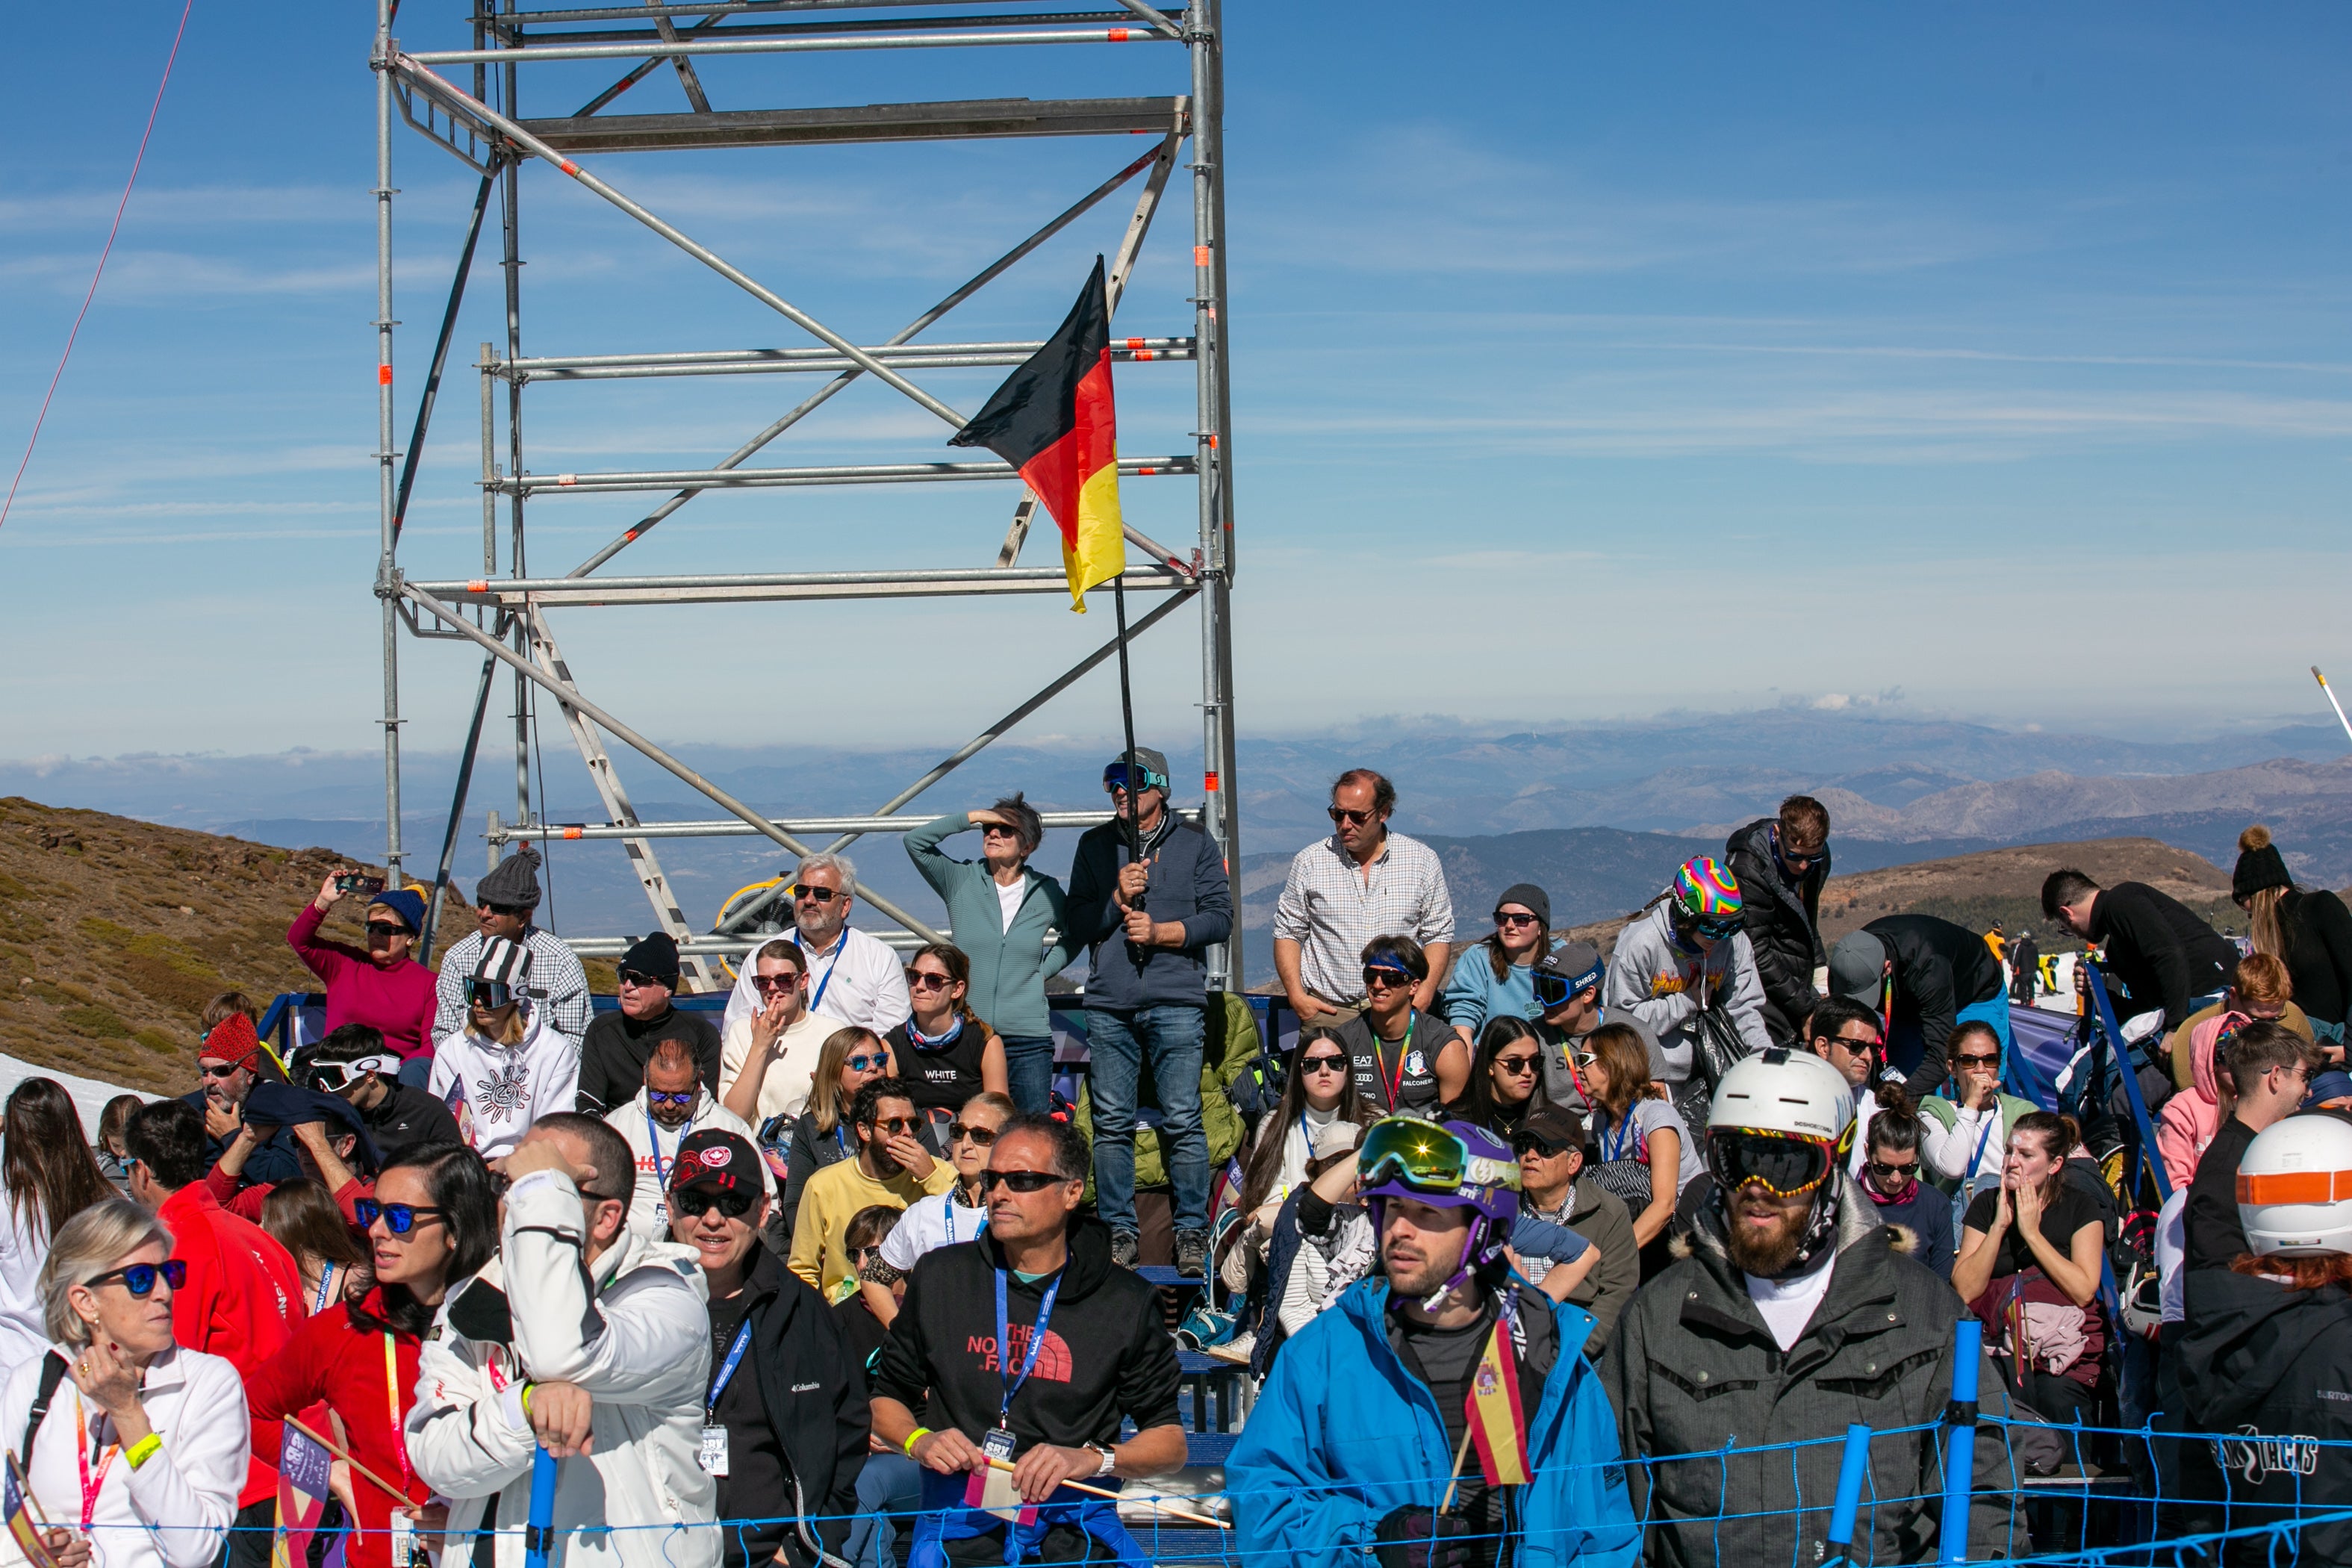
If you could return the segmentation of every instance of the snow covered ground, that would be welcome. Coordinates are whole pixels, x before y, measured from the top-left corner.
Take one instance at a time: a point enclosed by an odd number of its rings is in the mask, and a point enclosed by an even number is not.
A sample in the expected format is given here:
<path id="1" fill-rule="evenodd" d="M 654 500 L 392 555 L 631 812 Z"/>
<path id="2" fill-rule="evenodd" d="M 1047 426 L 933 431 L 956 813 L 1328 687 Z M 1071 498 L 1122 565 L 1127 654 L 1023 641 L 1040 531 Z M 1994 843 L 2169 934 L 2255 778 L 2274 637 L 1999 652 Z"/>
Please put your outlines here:
<path id="1" fill-rule="evenodd" d="M 85 1138 L 95 1142 L 100 1113 L 108 1101 L 121 1093 L 134 1092 L 122 1087 L 36 1066 L 0 1054 L 0 1101 L 21 1081 L 31 1077 L 47 1077 L 63 1085 L 71 1096 L 80 1116 Z"/>

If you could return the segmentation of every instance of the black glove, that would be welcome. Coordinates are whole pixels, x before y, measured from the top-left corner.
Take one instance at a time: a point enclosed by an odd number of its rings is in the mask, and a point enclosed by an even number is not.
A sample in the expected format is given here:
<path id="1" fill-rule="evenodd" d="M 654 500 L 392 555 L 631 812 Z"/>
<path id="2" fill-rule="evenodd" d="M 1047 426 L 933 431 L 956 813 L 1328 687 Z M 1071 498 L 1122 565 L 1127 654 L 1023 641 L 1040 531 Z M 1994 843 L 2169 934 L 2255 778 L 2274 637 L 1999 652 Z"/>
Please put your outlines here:
<path id="1" fill-rule="evenodd" d="M 1374 1539 L 1374 1553 L 1382 1568 L 1468 1568 L 1473 1560 L 1471 1522 L 1458 1512 L 1438 1512 L 1418 1505 L 1405 1505 L 1391 1511 L 1378 1522 Z"/>

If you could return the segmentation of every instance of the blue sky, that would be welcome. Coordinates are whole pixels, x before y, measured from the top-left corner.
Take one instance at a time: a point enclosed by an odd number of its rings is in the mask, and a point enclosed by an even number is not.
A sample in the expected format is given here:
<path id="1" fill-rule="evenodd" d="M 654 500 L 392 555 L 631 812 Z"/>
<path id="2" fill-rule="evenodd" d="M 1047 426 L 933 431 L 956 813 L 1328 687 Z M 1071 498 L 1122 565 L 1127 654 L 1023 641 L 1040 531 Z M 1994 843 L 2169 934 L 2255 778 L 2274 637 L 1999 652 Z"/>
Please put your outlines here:
<path id="1" fill-rule="evenodd" d="M 2331 7 L 2037 6 L 1318 7 L 1233 4 L 1227 26 L 1242 724 L 1261 734 L 1394 713 L 1537 721 L 1799 701 L 2163 730 L 2314 710 L 2306 664 L 2343 664 L 2344 479 L 2352 393 L 2346 273 L 2352 18 Z M 0 756 L 374 744 L 373 98 L 362 5 L 258 8 L 200 0 L 138 195 L 0 549 Z M 660 737 L 716 742 L 910 743 L 958 739 L 1108 634 L 1036 598 L 980 605 L 579 613 L 557 626 L 587 686 Z M 1137 150 L 1131 140 L 599 159 L 595 168 L 843 331 L 876 342 Z M 86 64 L 87 29 L 53 7 L 14 19 L 16 86 L 0 109 L 0 446 L 12 468 L 110 217 L 179 9 L 139 0 L 110 9 L 103 63 Z M 525 183 L 527 352 L 793 345 L 793 329 L 579 191 L 533 167 Z M 705 498 L 626 557 L 646 570 L 772 570 L 989 560 L 1011 500 L 997 486 L 905 498 L 843 489 Z M 707 62 L 720 106 L 1174 90 L 1180 56 L 1133 47 Z M 750 377 L 533 391 L 536 468 L 698 467 L 724 453 L 807 387 Z M 466 170 L 408 132 L 395 143 L 404 430 L 471 184 Z M 444 398 L 403 559 L 421 577 L 468 575 L 479 556 L 475 381 L 459 370 Z M 955 339 L 1039 336 L 1124 221 L 1118 199 L 940 329 Z M 884 387 L 858 386 L 774 450 L 779 462 L 933 457 L 944 431 Z M 1196 734 L 1197 644 L 1185 616 L 1138 649 L 1144 726 Z M 475 666 L 460 649 L 405 645 L 411 746 L 452 745 Z M 610 496 L 551 500 L 533 512 L 533 563 L 563 571 L 635 515 Z M 1120 383 L 1124 451 L 1182 450 L 1190 382 L 1138 369 Z M 1128 331 L 1185 330 L 1181 208 L 1160 228 L 1120 316 Z M 1130 484 L 1129 514 L 1173 542 L 1189 533 L 1188 488 Z M 1099 679 L 1031 733 L 1101 736 L 1116 710 Z M 409 47 L 460 46 L 459 7 L 411 4 Z M 460 345 L 498 335 L 489 268 L 478 272 Z M 570 107 L 594 68 L 561 67 L 525 108 Z M 922 378 L 969 412 L 998 372 Z M 627 107 L 673 108 L 677 87 L 656 75 Z"/>

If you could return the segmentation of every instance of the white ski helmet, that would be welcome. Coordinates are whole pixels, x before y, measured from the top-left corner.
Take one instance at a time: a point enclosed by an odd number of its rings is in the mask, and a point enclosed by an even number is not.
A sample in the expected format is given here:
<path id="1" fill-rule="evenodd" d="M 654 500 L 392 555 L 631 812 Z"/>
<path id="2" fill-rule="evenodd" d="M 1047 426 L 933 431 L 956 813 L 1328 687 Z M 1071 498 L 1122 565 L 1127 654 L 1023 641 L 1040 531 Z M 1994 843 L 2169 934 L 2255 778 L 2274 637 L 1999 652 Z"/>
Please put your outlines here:
<path id="1" fill-rule="evenodd" d="M 1852 1131 L 1855 1114 L 1853 1091 L 1843 1074 L 1819 1055 L 1772 1047 L 1740 1058 L 1724 1075 L 1711 1100 L 1707 1121 L 1709 1129 L 1745 1129 L 1815 1140 L 1842 1148 Z"/>
<path id="2" fill-rule="evenodd" d="M 2239 1215 L 2252 1252 L 2261 1255 L 2352 1254 L 2352 1122 L 2325 1112 L 2289 1116 L 2257 1135 L 2242 1158 L 2235 1182 Z"/>

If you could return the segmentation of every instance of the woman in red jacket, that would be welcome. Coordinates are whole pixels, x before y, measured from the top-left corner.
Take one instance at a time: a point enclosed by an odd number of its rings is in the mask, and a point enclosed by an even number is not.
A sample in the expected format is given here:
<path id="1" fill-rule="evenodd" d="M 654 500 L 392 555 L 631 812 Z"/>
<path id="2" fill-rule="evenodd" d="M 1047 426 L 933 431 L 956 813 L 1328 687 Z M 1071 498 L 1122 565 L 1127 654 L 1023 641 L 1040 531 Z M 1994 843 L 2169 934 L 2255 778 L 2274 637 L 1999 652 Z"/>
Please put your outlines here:
<path id="1" fill-rule="evenodd" d="M 257 1424 L 297 1415 L 321 1401 L 341 1423 L 343 1446 L 363 1468 L 403 1488 L 406 1501 L 394 1520 L 395 1502 L 384 1488 L 354 1472 L 349 1479 L 360 1526 L 346 1554 L 352 1568 L 407 1568 L 422 1560 L 420 1536 L 437 1531 L 441 1510 L 426 1510 L 432 1494 L 409 1468 L 401 1429 L 417 1383 L 419 1346 L 448 1287 L 476 1273 L 496 1250 L 499 1237 L 497 1205 L 486 1167 L 475 1152 L 457 1144 L 433 1143 L 409 1148 L 383 1169 L 374 1195 L 358 1205 L 367 1223 L 376 1284 L 363 1298 L 336 1305 L 305 1321 L 279 1355 L 247 1380 L 250 1415 Z"/>

